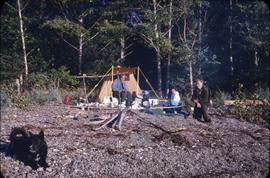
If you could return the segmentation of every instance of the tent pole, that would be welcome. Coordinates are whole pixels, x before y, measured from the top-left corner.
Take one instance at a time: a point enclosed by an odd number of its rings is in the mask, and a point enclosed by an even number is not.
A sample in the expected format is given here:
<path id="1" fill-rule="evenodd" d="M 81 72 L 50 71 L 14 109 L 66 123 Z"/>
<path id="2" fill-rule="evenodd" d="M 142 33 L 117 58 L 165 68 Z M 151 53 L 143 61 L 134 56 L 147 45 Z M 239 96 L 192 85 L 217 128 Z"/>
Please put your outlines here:
<path id="1" fill-rule="evenodd" d="M 86 91 L 86 83 L 85 78 L 86 74 L 83 74 L 83 82 L 84 90 L 84 94 L 85 98 L 87 94 Z M 88 103 L 88 99 L 86 99 L 87 104 Z"/>
<path id="2" fill-rule="evenodd" d="M 87 97 L 91 95 L 92 93 L 97 87 L 100 83 L 105 77 L 108 73 L 109 75 L 109 73 L 111 69 L 111 67 L 106 73 L 99 81 L 94 87 L 86 96 Z"/>
<path id="3" fill-rule="evenodd" d="M 139 87 L 139 71 L 140 69 L 138 65 L 137 72 L 137 82 L 136 95 L 138 95 Z"/>
<path id="4" fill-rule="evenodd" d="M 120 108 L 121 104 L 121 98 L 119 90 L 118 92 L 118 108 Z M 118 83 L 117 87 L 119 88 L 119 83 L 120 79 L 119 76 L 120 78 L 119 73 L 117 70 L 117 77 Z"/>
<path id="5" fill-rule="evenodd" d="M 112 73 L 111 80 L 112 80 L 112 84 L 113 84 L 113 68 L 115 67 L 112 65 L 111 69 L 112 71 L 111 72 Z M 113 93 L 111 92 L 111 97 L 113 97 Z M 112 91 L 112 90 L 111 90 Z"/>
<path id="6" fill-rule="evenodd" d="M 150 87 L 152 91 L 153 91 L 157 98 L 159 98 L 158 94 L 157 94 L 152 86 L 146 77 L 141 69 L 140 70 L 140 71 L 142 74 L 147 83 Z"/>
<path id="7" fill-rule="evenodd" d="M 84 92 L 85 96 L 87 94 L 86 91 L 86 85 L 85 78 L 85 74 L 83 74 L 83 80 Z"/>

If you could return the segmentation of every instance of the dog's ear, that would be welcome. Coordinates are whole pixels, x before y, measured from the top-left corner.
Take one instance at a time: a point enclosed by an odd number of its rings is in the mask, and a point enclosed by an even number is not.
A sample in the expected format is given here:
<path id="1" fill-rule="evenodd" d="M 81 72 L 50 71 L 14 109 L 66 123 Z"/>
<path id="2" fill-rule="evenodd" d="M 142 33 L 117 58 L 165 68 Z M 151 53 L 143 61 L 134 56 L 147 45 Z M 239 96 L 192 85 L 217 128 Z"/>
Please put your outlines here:
<path id="1" fill-rule="evenodd" d="M 44 139 L 44 133 L 42 129 L 39 134 L 39 136 L 43 141 Z"/>
<path id="2" fill-rule="evenodd" d="M 29 132 L 29 136 L 32 137 L 33 135 L 33 134 L 30 130 Z"/>

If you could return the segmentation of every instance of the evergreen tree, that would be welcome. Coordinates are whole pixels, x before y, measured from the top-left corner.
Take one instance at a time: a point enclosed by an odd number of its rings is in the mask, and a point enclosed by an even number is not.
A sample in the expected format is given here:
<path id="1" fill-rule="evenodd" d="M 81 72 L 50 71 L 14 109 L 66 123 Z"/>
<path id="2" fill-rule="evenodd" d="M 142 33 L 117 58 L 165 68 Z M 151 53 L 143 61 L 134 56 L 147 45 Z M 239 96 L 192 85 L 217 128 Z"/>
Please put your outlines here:
<path id="1" fill-rule="evenodd" d="M 270 33 L 269 29 L 270 25 L 269 18 L 269 7 L 264 2 L 260 1 L 253 1 L 249 2 L 239 2 L 236 7 L 238 12 L 240 11 L 236 18 L 236 34 L 242 42 L 239 45 L 247 57 L 242 61 L 246 64 L 244 68 L 246 70 L 243 74 L 242 80 L 245 80 L 246 77 L 250 79 L 244 82 L 249 86 L 266 85 L 269 78 L 269 68 L 266 66 L 269 66 L 269 55 L 270 43 L 269 41 L 270 37 Z"/>
<path id="2" fill-rule="evenodd" d="M 90 1 L 73 1 L 59 0 L 54 2 L 56 6 L 58 6 L 61 17 L 57 17 L 44 23 L 45 28 L 47 26 L 58 31 L 61 39 L 71 47 L 78 52 L 78 74 L 81 75 L 82 73 L 82 66 L 83 48 L 84 44 L 94 39 L 99 33 L 96 29 L 96 24 L 98 23 L 98 19 L 95 15 L 94 10 L 94 3 Z"/>

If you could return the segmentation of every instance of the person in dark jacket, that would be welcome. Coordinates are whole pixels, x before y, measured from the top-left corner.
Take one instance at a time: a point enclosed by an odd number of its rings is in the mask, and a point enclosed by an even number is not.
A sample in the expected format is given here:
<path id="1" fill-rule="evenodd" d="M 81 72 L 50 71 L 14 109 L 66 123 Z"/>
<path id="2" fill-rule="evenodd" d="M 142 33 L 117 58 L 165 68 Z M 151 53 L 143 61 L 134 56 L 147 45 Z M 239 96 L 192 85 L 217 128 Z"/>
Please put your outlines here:
<path id="1" fill-rule="evenodd" d="M 209 91 L 207 87 L 204 85 L 204 81 L 201 79 L 197 79 L 196 82 L 196 87 L 193 93 L 192 100 L 194 102 L 195 106 L 194 110 L 193 117 L 198 120 L 201 121 L 202 116 L 204 120 L 206 122 L 211 122 L 211 120 L 209 117 L 207 112 L 210 101 Z"/>

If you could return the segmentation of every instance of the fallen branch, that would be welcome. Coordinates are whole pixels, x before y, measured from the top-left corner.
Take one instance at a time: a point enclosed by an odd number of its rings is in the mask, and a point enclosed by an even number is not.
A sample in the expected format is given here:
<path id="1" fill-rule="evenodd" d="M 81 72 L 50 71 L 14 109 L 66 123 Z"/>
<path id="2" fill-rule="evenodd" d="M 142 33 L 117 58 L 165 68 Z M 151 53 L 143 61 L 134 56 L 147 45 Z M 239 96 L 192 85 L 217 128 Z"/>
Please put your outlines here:
<path id="1" fill-rule="evenodd" d="M 129 109 L 125 109 L 119 112 L 109 120 L 98 128 L 94 130 L 101 130 L 99 129 L 103 128 L 107 126 L 108 127 L 117 128 L 117 126 L 120 131 L 122 124 L 123 120 L 126 115 L 126 113 L 128 110 Z"/>
<path id="2" fill-rule="evenodd" d="M 224 100 L 224 105 L 235 105 L 239 104 L 250 105 L 264 105 L 269 104 L 267 100 L 266 99 L 264 100 Z"/>
<path id="3" fill-rule="evenodd" d="M 118 129 L 121 130 L 122 124 L 124 119 L 126 115 L 126 112 L 122 112 L 120 115 L 120 117 L 118 123 Z"/>
<path id="4" fill-rule="evenodd" d="M 100 128 L 98 128 L 94 130 L 99 130 L 104 127 L 106 126 L 113 121 L 118 117 L 118 114 L 113 117 L 108 121 L 104 124 L 99 127 Z"/>
<path id="5" fill-rule="evenodd" d="M 183 131 L 189 131 L 193 132 L 193 131 L 195 132 L 199 130 L 189 129 L 185 127 L 174 128 L 169 130 L 167 130 L 160 126 L 152 122 L 146 120 L 147 118 L 142 117 L 142 116 L 135 112 L 131 111 L 130 112 L 138 117 L 137 119 L 141 122 L 143 122 L 151 126 L 164 132 L 168 134 L 172 134 Z"/>

